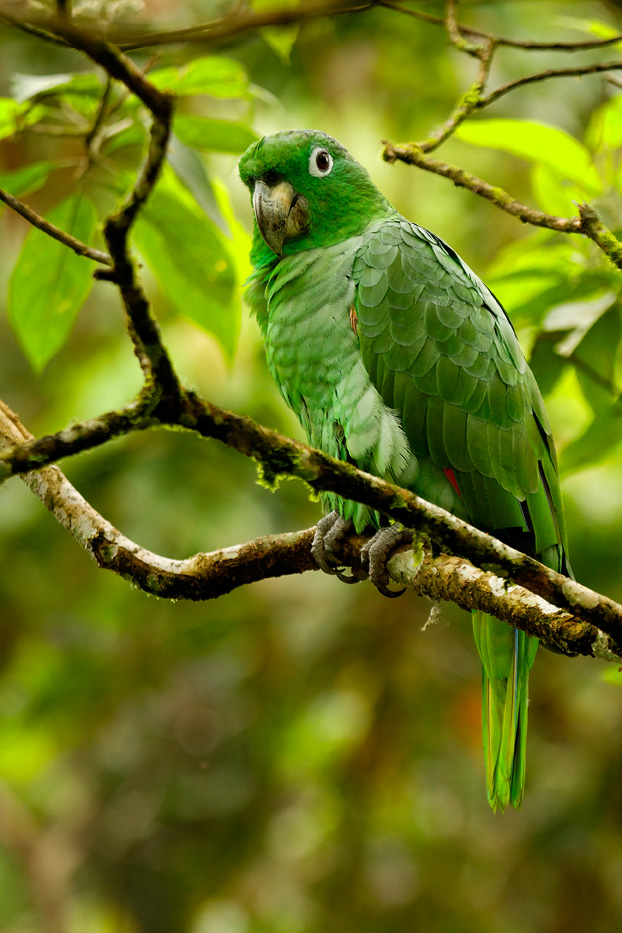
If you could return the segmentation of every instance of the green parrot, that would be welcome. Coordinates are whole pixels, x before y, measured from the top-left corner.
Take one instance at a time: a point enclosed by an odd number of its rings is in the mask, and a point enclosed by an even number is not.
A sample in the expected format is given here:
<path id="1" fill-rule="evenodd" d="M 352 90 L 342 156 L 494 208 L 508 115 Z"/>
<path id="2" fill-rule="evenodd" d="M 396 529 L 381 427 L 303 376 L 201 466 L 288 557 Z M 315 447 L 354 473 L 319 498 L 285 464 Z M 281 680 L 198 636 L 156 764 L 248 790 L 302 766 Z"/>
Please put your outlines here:
<path id="1" fill-rule="evenodd" d="M 252 145 L 240 159 L 240 177 L 251 193 L 255 221 L 247 299 L 263 333 L 269 369 L 284 398 L 299 419 L 311 445 L 420 495 L 563 573 L 570 574 L 555 451 L 543 400 L 507 315 L 493 294 L 448 245 L 434 234 L 401 216 L 375 187 L 366 171 L 336 139 L 315 130 L 277 132 Z M 488 797 L 493 809 L 520 806 L 524 791 L 528 681 L 539 641 L 481 612 L 472 613 L 475 639 L 483 666 L 483 731 Z M 335 511 L 321 521 L 314 551 L 321 566 L 331 572 L 329 538 L 345 526 L 381 528 L 388 523 L 367 507 L 331 493 L 323 495 L 323 509 Z M 386 592 L 370 550 L 370 577 Z"/>

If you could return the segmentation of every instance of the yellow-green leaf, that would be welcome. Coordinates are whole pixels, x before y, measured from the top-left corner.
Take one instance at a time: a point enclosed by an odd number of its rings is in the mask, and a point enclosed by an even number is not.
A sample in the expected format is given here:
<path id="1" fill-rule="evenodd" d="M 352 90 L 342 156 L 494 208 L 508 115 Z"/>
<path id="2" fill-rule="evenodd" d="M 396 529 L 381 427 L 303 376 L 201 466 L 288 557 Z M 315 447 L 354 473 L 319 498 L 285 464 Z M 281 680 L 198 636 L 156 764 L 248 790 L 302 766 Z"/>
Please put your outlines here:
<path id="1" fill-rule="evenodd" d="M 194 95 L 207 94 L 215 97 L 224 98 L 245 96 L 248 88 L 248 80 L 243 66 L 235 60 L 223 57 L 207 56 L 195 60 L 183 68 L 167 67 L 153 71 L 148 78 L 158 89 L 172 92 L 178 95 Z"/>
<path id="2" fill-rule="evenodd" d="M 531 121 L 504 119 L 490 119 L 466 122 L 455 133 L 462 140 L 471 144 L 505 151 L 535 163 L 549 166 L 558 176 L 571 179 L 580 185 L 585 193 L 593 196 L 601 193 L 602 187 L 599 177 L 593 165 L 591 154 L 585 146 L 565 131 L 553 126 Z"/>
<path id="3" fill-rule="evenodd" d="M 235 154 L 242 154 L 252 143 L 257 141 L 258 137 L 250 128 L 243 124 L 221 120 L 181 114 L 176 117 L 174 124 L 174 131 L 178 138 L 187 146 L 204 150 Z"/>

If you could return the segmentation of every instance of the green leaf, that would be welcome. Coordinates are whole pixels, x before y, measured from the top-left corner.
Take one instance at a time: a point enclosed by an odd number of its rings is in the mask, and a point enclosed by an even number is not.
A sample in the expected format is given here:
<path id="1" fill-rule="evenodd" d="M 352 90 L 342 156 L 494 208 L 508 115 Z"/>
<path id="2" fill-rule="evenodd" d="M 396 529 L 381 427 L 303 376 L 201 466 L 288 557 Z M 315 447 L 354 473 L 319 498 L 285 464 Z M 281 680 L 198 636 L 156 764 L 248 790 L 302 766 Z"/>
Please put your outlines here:
<path id="1" fill-rule="evenodd" d="M 572 337 L 565 348 L 559 348 L 559 352 L 566 356 L 571 354 L 587 332 L 596 322 L 612 305 L 616 299 L 616 293 L 610 290 L 601 291 L 587 295 L 580 300 L 575 300 L 560 302 L 551 307 L 543 323 L 543 329 L 549 331 L 571 331 Z M 577 289 L 573 289 L 576 295 Z"/>
<path id="2" fill-rule="evenodd" d="M 0 98 L 0 140 L 11 137 L 25 127 L 37 122 L 41 117 L 43 113 L 43 108 L 37 106 L 33 107 L 31 103 L 19 103 L 10 98 Z"/>
<path id="3" fill-rule="evenodd" d="M 187 191 L 168 169 L 136 222 L 134 236 L 136 244 L 172 308 L 178 313 L 188 318 L 218 339 L 228 357 L 232 358 L 236 346 L 240 321 L 240 307 L 234 265 L 221 234 L 196 205 Z"/>
<path id="4" fill-rule="evenodd" d="M 602 680 L 608 683 L 618 686 L 622 686 L 622 669 L 608 664 L 601 675 Z"/>
<path id="5" fill-rule="evenodd" d="M 563 27 L 576 30 L 580 32 L 593 35 L 603 39 L 614 38 L 620 34 L 620 30 L 610 23 L 603 20 L 566 16 L 555 17 L 557 23 Z"/>
<path id="6" fill-rule="evenodd" d="M 555 352 L 555 338 L 559 335 L 551 334 L 540 334 L 533 345 L 529 364 L 535 377 L 542 394 L 546 396 L 552 392 L 563 372 L 566 361 Z"/>
<path id="7" fill-rule="evenodd" d="M 289 25 L 261 28 L 261 36 L 285 65 L 289 65 L 291 50 L 300 30 L 297 22 Z M 273 0 L 254 0 L 253 9 L 254 13 L 265 12 L 275 9 Z M 281 10 L 295 9 L 298 5 L 298 0 L 280 0 L 279 6 Z"/>
<path id="8" fill-rule="evenodd" d="M 160 90 L 173 92 L 177 95 L 197 95 L 206 94 L 220 98 L 245 97 L 248 93 L 248 82 L 246 73 L 242 65 L 234 60 L 223 57 L 208 56 L 194 60 L 184 68 L 168 67 L 152 71 L 150 81 Z"/>
<path id="9" fill-rule="evenodd" d="M 570 472 L 594 464 L 598 463 L 622 441 L 622 404 L 618 401 L 607 408 L 595 417 L 584 433 L 565 448 L 561 458 L 561 465 L 564 472 Z"/>
<path id="10" fill-rule="evenodd" d="M 572 357 L 577 373 L 578 380 L 584 395 L 594 412 L 598 413 L 609 406 L 619 396 L 619 390 L 616 384 L 616 358 L 622 335 L 619 307 L 613 307 L 602 315 L 587 332 L 573 352 Z"/>
<path id="11" fill-rule="evenodd" d="M 185 145 L 195 148 L 204 150 L 235 154 L 241 154 L 252 144 L 260 138 L 246 125 L 227 121 L 181 114 L 176 117 L 174 123 L 174 132 Z"/>
<path id="12" fill-rule="evenodd" d="M 139 123 L 132 122 L 129 126 L 125 121 L 121 121 L 106 131 L 104 135 L 103 148 L 108 157 L 114 152 L 124 148 L 140 146 L 146 148 L 148 137 L 146 129 Z"/>
<path id="13" fill-rule="evenodd" d="M 455 134 L 461 139 L 471 144 L 501 150 L 538 164 L 546 165 L 553 169 L 559 176 L 570 179 L 578 184 L 583 192 L 593 195 L 601 193 L 602 187 L 598 175 L 593 166 L 590 152 L 576 139 L 561 129 L 538 122 L 506 119 L 490 119 L 466 122 L 459 127 Z"/>
<path id="14" fill-rule="evenodd" d="M 289 65 L 292 48 L 299 34 L 299 24 L 292 24 L 288 26 L 276 27 L 266 27 L 261 31 L 263 37 L 267 43 L 277 55 L 284 65 Z"/>
<path id="15" fill-rule="evenodd" d="M 587 144 L 593 151 L 622 148 L 622 95 L 612 98 L 597 109 L 591 118 L 585 137 Z"/>
<path id="16" fill-rule="evenodd" d="M 531 173 L 531 183 L 534 197 L 539 208 L 545 212 L 556 216 L 567 217 L 578 216 L 578 203 L 585 199 L 584 193 L 576 183 L 566 178 L 546 164 L 539 163 L 534 166 Z"/>
<path id="17" fill-rule="evenodd" d="M 18 340 L 35 371 L 41 371 L 46 364 L 62 347 L 68 339 L 77 314 L 91 290 L 93 266 L 90 260 L 77 255 L 67 247 L 37 229 L 32 229 L 27 236 L 11 278 L 9 287 L 8 304 L 10 321 Z M 91 240 L 96 224 L 95 208 L 89 200 L 82 196 L 71 196 L 49 213 L 49 221 L 86 243 Z"/>
<path id="18" fill-rule="evenodd" d="M 11 82 L 13 97 L 20 103 L 33 98 L 40 98 L 51 95 L 77 96 L 99 97 L 103 92 L 103 86 L 97 75 L 92 72 L 82 72 L 75 74 L 67 73 L 51 75 L 37 75 L 16 73 Z"/>
<path id="19" fill-rule="evenodd" d="M 226 236 L 231 238 L 231 230 L 220 209 L 213 189 L 201 157 L 192 149 L 183 144 L 176 136 L 172 133 L 167 152 L 167 159 L 178 179 L 182 182 L 205 213 Z"/>
<path id="20" fill-rule="evenodd" d="M 0 187 L 16 197 L 25 196 L 41 188 L 45 183 L 50 173 L 56 166 L 50 162 L 40 162 L 6 173 L 0 173 Z M 0 203 L 0 211 L 4 205 Z"/>

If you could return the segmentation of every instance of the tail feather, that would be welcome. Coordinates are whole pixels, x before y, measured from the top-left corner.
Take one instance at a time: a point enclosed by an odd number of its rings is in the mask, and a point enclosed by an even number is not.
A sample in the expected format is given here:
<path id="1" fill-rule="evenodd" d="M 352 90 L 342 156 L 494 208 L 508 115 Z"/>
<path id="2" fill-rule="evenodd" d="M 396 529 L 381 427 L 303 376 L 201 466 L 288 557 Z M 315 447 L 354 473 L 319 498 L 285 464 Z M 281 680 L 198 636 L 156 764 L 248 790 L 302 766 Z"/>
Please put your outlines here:
<path id="1" fill-rule="evenodd" d="M 481 612 L 473 612 L 473 622 L 475 638 L 483 666 L 483 739 L 487 779 L 488 799 L 493 810 L 504 809 L 509 805 L 519 808 L 522 802 L 525 778 L 528 688 L 528 677 L 536 654 L 538 641 Z"/>

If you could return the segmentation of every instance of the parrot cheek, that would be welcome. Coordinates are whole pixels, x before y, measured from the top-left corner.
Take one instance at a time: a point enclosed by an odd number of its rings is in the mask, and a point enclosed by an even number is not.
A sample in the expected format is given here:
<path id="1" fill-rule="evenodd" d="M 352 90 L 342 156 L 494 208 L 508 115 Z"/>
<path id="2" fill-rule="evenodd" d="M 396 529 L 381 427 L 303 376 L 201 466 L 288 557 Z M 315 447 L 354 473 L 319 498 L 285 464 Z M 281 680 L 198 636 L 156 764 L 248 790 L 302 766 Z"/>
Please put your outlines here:
<path id="1" fill-rule="evenodd" d="M 308 200 L 302 195 L 296 195 L 293 202 L 288 215 L 286 227 L 285 240 L 289 240 L 299 238 L 309 231 L 310 227 L 310 218 Z"/>
<path id="2" fill-rule="evenodd" d="M 302 196 L 297 194 L 289 183 L 284 181 L 271 188 L 261 181 L 257 181 L 253 193 L 253 206 L 258 228 L 266 244 L 279 256 L 283 255 L 283 242 L 301 236 L 309 229 L 309 220 L 308 201 Z"/>

